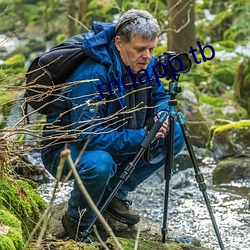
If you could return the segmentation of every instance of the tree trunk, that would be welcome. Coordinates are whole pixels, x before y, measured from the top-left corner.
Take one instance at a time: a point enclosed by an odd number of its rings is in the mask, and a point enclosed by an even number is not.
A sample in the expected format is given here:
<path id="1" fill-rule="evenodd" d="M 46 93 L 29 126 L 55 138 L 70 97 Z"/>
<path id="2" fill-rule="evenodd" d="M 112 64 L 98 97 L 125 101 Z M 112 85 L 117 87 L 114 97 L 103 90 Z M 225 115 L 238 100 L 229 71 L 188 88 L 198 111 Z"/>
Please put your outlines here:
<path id="1" fill-rule="evenodd" d="M 76 5 L 75 0 L 69 0 L 67 4 L 68 13 L 70 17 L 69 16 L 68 27 L 68 32 L 69 36 L 72 36 L 76 34 L 76 21 L 72 19 L 76 19 Z"/>
<path id="2" fill-rule="evenodd" d="M 78 17 L 80 21 L 87 12 L 87 8 L 88 10 L 87 6 L 88 2 L 87 4 L 87 0 L 83 0 L 79 1 L 79 6 Z"/>
<path id="3" fill-rule="evenodd" d="M 169 23 L 168 30 L 169 28 L 168 35 L 168 50 L 174 51 L 178 53 L 183 52 L 189 52 L 191 45 L 194 49 L 196 47 L 195 30 L 195 23 L 194 25 L 195 17 L 195 13 L 194 8 L 195 0 L 182 0 L 178 1 L 174 0 L 167 0 L 167 3 L 169 11 L 169 19 L 170 17 Z"/>

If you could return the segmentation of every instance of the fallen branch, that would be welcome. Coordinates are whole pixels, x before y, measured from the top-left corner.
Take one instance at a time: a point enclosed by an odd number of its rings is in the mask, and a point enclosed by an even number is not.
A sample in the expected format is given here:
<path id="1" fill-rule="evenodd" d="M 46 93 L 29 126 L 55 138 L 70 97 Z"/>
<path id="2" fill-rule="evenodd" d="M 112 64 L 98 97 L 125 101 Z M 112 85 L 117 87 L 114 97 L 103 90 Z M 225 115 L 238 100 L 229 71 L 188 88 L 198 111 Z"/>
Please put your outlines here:
<path id="1" fill-rule="evenodd" d="M 64 149 L 61 153 L 61 159 L 66 158 L 72 171 L 74 178 L 77 183 L 80 190 L 84 196 L 84 197 L 88 203 L 93 212 L 96 214 L 99 220 L 104 227 L 107 232 L 113 239 L 116 246 L 119 250 L 124 250 L 122 246 L 120 244 L 118 240 L 114 234 L 111 228 L 106 221 L 96 206 L 85 187 L 75 167 L 75 165 L 71 157 L 71 154 L 69 149 Z"/>

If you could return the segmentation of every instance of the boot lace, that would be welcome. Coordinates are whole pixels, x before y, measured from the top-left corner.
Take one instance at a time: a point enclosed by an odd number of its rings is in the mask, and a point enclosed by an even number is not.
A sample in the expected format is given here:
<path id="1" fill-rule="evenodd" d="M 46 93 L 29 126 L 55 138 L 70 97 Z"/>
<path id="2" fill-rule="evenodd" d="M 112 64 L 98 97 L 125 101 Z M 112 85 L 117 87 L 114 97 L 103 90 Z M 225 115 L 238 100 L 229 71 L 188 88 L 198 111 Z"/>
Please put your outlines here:
<path id="1" fill-rule="evenodd" d="M 130 209 L 128 208 L 132 205 L 132 201 L 130 200 L 125 200 L 124 199 L 123 204 L 126 209 Z"/>

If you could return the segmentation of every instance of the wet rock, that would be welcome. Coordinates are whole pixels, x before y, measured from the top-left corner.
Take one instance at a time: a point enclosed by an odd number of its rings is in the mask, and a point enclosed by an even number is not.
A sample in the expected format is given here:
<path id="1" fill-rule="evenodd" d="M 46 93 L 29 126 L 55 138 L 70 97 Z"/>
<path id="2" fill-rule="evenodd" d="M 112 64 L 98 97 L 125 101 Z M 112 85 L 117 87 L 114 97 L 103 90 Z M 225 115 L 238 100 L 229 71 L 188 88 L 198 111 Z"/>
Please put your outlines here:
<path id="1" fill-rule="evenodd" d="M 173 175 L 171 179 L 170 186 L 172 189 L 176 189 L 185 187 L 190 185 L 190 177 L 193 176 L 193 169 L 190 168 L 179 172 Z"/>
<path id="2" fill-rule="evenodd" d="M 208 248 L 201 247 L 200 241 L 194 237 L 187 236 L 183 235 L 176 235 L 171 231 L 166 239 L 166 243 L 162 243 L 161 238 L 161 231 L 159 227 L 153 224 L 147 219 L 141 219 L 140 223 L 134 226 L 129 226 L 125 224 L 119 222 L 115 220 L 111 217 L 104 214 L 106 220 L 112 229 L 114 233 L 119 239 L 120 243 L 124 246 L 124 249 L 134 249 L 134 241 L 139 231 L 140 232 L 139 239 L 139 243 L 140 249 L 180 249 L 193 250 L 197 249 L 204 250 L 208 250 Z M 64 230 L 61 223 L 61 217 L 65 212 L 68 205 L 64 202 L 54 206 L 52 210 L 51 220 L 47 231 L 47 235 L 44 241 L 45 243 L 47 239 L 54 239 L 54 244 L 60 243 L 62 239 L 57 239 L 57 235 L 62 235 Z M 112 243 L 112 239 L 108 237 L 106 243 Z M 102 226 L 98 226 L 99 230 L 104 230 Z M 64 239 L 65 244 L 67 244 L 67 238 Z M 103 249 L 101 248 L 94 248 L 97 249 Z M 80 243 L 75 243 L 76 245 Z"/>
<path id="3" fill-rule="evenodd" d="M 211 128 L 211 138 L 209 146 L 213 153 L 215 159 L 220 160 L 227 157 L 240 156 L 245 156 L 250 157 L 250 120 L 244 120 L 236 122 L 231 122 L 227 124 L 223 125 L 216 125 Z"/>
<path id="4" fill-rule="evenodd" d="M 250 158 L 228 158 L 219 162 L 213 172 L 213 183 L 216 184 L 227 183 L 233 180 L 245 179 L 249 179 L 250 177 Z"/>

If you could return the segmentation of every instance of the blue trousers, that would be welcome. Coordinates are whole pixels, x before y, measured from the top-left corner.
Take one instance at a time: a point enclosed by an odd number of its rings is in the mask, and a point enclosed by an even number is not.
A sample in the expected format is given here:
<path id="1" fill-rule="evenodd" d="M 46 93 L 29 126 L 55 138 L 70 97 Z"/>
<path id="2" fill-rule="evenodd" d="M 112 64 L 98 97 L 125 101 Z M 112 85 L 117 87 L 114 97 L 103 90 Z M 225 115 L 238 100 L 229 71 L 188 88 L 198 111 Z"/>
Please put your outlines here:
<path id="1" fill-rule="evenodd" d="M 96 205 L 99 204 L 106 189 L 110 191 L 116 186 L 120 179 L 119 177 L 129 162 L 132 161 L 135 155 L 119 156 L 112 155 L 107 152 L 99 150 L 95 150 L 91 151 L 85 151 L 82 155 L 77 165 L 77 170 L 83 183 Z M 142 156 L 134 170 L 126 182 L 122 185 L 117 194 L 116 197 L 125 200 L 129 192 L 135 190 L 137 186 L 143 182 L 157 170 L 164 166 L 165 162 L 166 150 L 164 147 L 164 139 L 159 139 L 153 144 L 154 146 L 151 150 L 151 160 L 146 162 Z M 74 186 L 68 204 L 68 216 L 77 222 L 80 217 L 80 213 L 84 208 L 86 211 L 81 219 L 81 226 L 87 226 L 93 221 L 94 214 L 80 191 L 76 182 L 74 182 Z M 55 150 L 51 147 L 42 151 L 42 158 L 45 168 L 55 177 L 60 158 L 60 153 L 62 149 Z M 175 156 L 184 149 L 185 143 L 179 124 L 175 122 L 174 151 Z M 71 156 L 74 162 L 82 150 L 73 143 L 68 146 L 71 152 Z M 63 175 L 67 175 L 70 168 L 66 162 L 63 171 Z"/>

